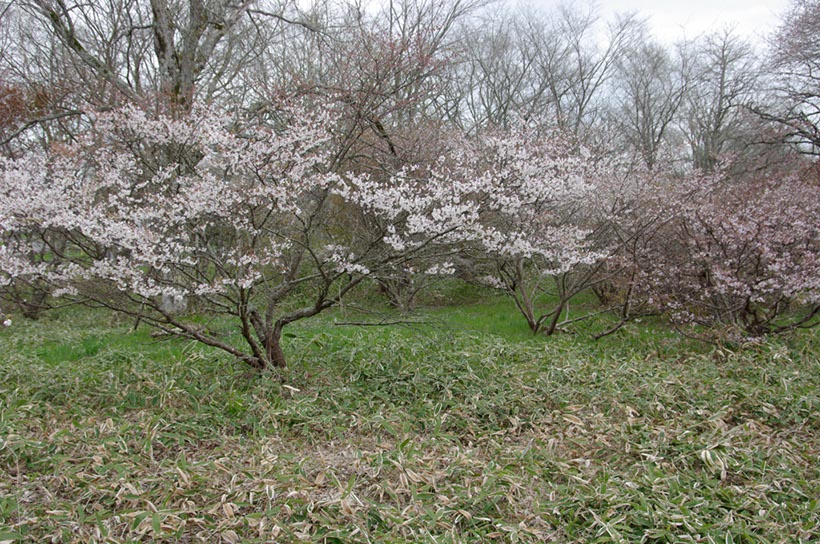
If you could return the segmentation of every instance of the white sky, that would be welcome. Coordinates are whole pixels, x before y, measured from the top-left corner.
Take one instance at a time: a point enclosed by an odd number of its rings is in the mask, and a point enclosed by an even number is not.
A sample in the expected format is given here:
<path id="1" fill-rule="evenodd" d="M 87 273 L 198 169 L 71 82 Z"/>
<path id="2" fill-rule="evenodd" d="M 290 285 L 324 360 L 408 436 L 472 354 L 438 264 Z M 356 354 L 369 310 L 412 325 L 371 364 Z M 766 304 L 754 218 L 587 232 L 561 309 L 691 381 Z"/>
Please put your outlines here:
<path id="1" fill-rule="evenodd" d="M 719 30 L 726 26 L 733 26 L 738 34 L 753 42 L 761 41 L 764 36 L 770 33 L 779 25 L 781 17 L 790 4 L 790 0 L 599 0 L 597 4 L 602 15 L 607 19 L 615 12 L 637 11 L 641 16 L 648 17 L 650 26 L 656 38 L 662 42 L 671 43 L 684 38 L 693 38 L 703 33 Z M 559 4 L 561 0 L 530 0 L 530 4 L 548 9 Z"/>

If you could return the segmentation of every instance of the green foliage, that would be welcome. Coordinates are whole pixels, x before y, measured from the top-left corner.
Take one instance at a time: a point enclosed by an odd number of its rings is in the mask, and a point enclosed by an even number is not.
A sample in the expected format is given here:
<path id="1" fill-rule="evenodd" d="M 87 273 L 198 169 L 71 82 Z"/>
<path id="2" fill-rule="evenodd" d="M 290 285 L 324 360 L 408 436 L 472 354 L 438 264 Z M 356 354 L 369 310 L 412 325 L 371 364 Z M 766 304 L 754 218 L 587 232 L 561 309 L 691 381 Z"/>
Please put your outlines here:
<path id="1" fill-rule="evenodd" d="M 186 341 L 157 339 L 129 322 L 112 322 L 106 313 L 72 310 L 59 318 L 17 322 L 0 334 L 0 471 L 0 539 L 12 541 L 113 542 L 202 540 L 212 542 L 681 542 L 811 542 L 820 537 L 820 466 L 820 346 L 812 333 L 725 350 L 690 343 L 649 323 L 631 323 L 617 334 L 594 343 L 581 334 L 534 339 L 509 304 L 490 300 L 482 304 L 429 311 L 415 328 L 337 327 L 346 317 L 338 312 L 292 330 L 286 346 L 292 367 L 282 375 L 249 373 L 245 365 Z"/>

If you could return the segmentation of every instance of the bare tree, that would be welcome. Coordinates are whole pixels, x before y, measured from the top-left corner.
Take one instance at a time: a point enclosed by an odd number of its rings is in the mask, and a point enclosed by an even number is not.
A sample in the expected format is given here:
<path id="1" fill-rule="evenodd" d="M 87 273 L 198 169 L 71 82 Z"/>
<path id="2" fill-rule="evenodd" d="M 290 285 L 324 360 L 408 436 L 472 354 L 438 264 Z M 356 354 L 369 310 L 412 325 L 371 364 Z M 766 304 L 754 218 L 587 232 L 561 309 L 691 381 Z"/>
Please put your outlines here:
<path id="1" fill-rule="evenodd" d="M 693 66 L 693 80 L 684 104 L 685 113 L 682 126 L 691 150 L 693 164 L 697 168 L 708 171 L 714 168 L 722 154 L 741 147 L 749 140 L 744 135 L 748 108 L 754 96 L 759 73 L 753 48 L 730 29 L 727 29 L 704 37 L 697 43 Z"/>
<path id="2" fill-rule="evenodd" d="M 590 129 L 602 119 L 607 87 L 614 73 L 617 61 L 637 35 L 640 26 L 635 16 L 620 16 L 607 23 L 600 19 L 594 7 L 578 8 L 564 5 L 554 13 L 544 13 L 531 10 L 507 11 L 500 9 L 487 12 L 473 20 L 473 24 L 462 29 L 461 52 L 445 74 L 446 92 L 443 102 L 447 119 L 470 131 L 477 131 L 494 126 L 507 126 L 518 117 L 549 119 L 551 123 L 577 139 L 584 139 L 591 135 Z"/>
<path id="3" fill-rule="evenodd" d="M 689 83 L 689 60 L 684 47 L 679 47 L 674 58 L 665 48 L 654 42 L 643 40 L 619 60 L 610 124 L 618 128 L 629 147 L 636 152 L 646 167 L 651 170 L 659 159 L 664 144 L 686 94 Z"/>
<path id="4" fill-rule="evenodd" d="M 4 30 L 17 41 L 3 59 L 4 72 L 12 74 L 15 81 L 31 83 L 58 78 L 60 86 L 76 90 L 73 107 L 53 107 L 49 115 L 115 107 L 125 102 L 153 101 L 159 106 L 186 112 L 195 100 L 208 102 L 221 100 L 241 106 L 247 102 L 247 78 L 267 48 L 282 45 L 275 37 L 289 27 L 309 28 L 298 9 L 261 0 L 106 0 L 99 2 L 82 2 L 78 0 L 21 0 L 12 7 L 13 16 L 0 20 Z M 26 120 L 28 126 L 38 118 Z"/>
<path id="5" fill-rule="evenodd" d="M 584 11 L 571 9 L 564 4 L 547 27 L 532 27 L 531 36 L 539 55 L 536 65 L 540 77 L 544 82 L 544 95 L 538 98 L 546 103 L 558 126 L 576 138 L 584 139 L 590 129 L 600 121 L 603 112 L 604 92 L 615 71 L 618 61 L 638 36 L 641 26 L 635 14 L 618 16 L 601 30 L 599 18 L 592 6 Z"/>
<path id="6" fill-rule="evenodd" d="M 774 108 L 756 107 L 756 111 L 766 119 L 777 122 L 784 130 L 783 138 L 788 142 L 795 144 L 799 152 L 815 156 L 820 155 L 820 0 L 795 0 L 770 44 L 775 78 L 774 91 L 779 107 Z"/>
<path id="7" fill-rule="evenodd" d="M 507 126 L 512 116 L 525 115 L 530 112 L 535 104 L 541 82 L 537 80 L 534 68 L 537 55 L 536 46 L 526 37 L 527 27 L 526 19 L 519 14 L 498 10 L 487 13 L 479 19 L 474 27 L 465 30 L 461 39 L 463 46 L 463 58 L 455 67 L 457 84 L 448 90 L 452 95 L 447 99 L 459 103 L 460 116 L 454 120 L 469 128 L 477 128 L 489 126 Z"/>

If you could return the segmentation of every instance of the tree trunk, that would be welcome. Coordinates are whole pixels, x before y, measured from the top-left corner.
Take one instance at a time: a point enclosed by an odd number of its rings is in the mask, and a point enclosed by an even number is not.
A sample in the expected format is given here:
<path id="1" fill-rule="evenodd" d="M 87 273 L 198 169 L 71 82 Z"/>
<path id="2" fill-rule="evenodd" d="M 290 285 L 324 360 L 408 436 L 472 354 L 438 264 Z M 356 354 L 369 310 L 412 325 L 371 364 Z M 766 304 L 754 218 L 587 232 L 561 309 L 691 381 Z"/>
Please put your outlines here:
<path id="1" fill-rule="evenodd" d="M 283 352 L 281 348 L 281 344 L 280 340 L 275 340 L 277 341 L 272 342 L 267 346 L 270 362 L 275 368 L 279 368 L 283 369 L 287 367 L 287 363 Z"/>
<path id="2" fill-rule="evenodd" d="M 281 346 L 281 340 L 282 326 L 278 324 L 274 328 L 271 335 L 266 338 L 264 343 L 269 363 L 275 368 L 279 368 L 283 369 L 287 367 L 287 362 Z"/>
<path id="3" fill-rule="evenodd" d="M 561 314 L 565 307 L 566 301 L 560 299 L 558 306 L 557 306 L 548 326 L 544 331 L 544 336 L 550 336 L 555 333 L 558 324 L 560 319 Z"/>

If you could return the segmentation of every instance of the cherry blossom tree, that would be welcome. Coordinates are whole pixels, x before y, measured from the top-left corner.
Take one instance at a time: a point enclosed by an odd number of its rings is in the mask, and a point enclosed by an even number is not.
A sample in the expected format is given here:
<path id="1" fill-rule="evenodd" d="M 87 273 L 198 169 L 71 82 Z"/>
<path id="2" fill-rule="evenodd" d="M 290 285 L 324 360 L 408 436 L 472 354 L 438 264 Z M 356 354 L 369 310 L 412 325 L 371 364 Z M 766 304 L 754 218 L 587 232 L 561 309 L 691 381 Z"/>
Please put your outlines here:
<path id="1" fill-rule="evenodd" d="M 456 242 L 456 231 L 466 231 L 468 204 L 459 200 L 466 194 L 444 176 L 433 183 L 408 168 L 386 181 L 336 170 L 338 150 L 333 144 L 333 104 L 308 107 L 281 105 L 269 120 L 232 119 L 212 109 L 195 108 L 190 116 L 176 119 L 148 113 L 134 106 L 96 116 L 92 130 L 72 144 L 3 161 L 1 166 L 0 219 L 4 244 L 0 256 L 3 281 L 21 278 L 48 281 L 57 296 L 67 296 L 126 313 L 169 333 L 190 338 L 230 353 L 256 368 L 286 365 L 280 342 L 283 328 L 294 321 L 316 315 L 337 303 L 370 274 L 403 262 L 430 246 Z M 291 295 L 296 289 L 309 294 L 310 304 L 294 308 Z M 380 229 L 355 230 L 357 217 L 380 223 Z M 33 262 L 29 253 L 42 245 L 48 248 L 48 256 Z M 239 332 L 242 342 L 226 337 L 225 324 Z M 208 319 L 204 323 L 190 315 L 192 310 Z"/>
<path id="2" fill-rule="evenodd" d="M 607 249 L 606 257 L 596 268 L 591 287 L 603 308 L 616 314 L 619 320 L 608 329 L 595 336 L 599 338 L 614 333 L 631 320 L 656 310 L 649 303 L 646 279 L 647 257 L 668 224 L 676 215 L 672 200 L 666 197 L 669 188 L 677 186 L 679 177 L 666 161 L 656 164 L 650 169 L 645 162 L 634 164 L 630 157 L 612 157 L 607 165 L 607 175 L 597 177 L 594 190 L 585 201 L 586 223 L 595 226 L 599 246 Z"/>
<path id="3" fill-rule="evenodd" d="M 758 173 L 758 178 L 739 181 L 727 176 L 728 167 L 711 175 L 695 174 L 678 178 L 675 183 L 656 187 L 662 197 L 646 207 L 653 208 L 658 219 L 633 256 L 637 270 L 635 286 L 642 296 L 670 315 L 674 322 L 729 326 L 745 335 L 754 337 L 817 325 L 820 307 L 820 228 L 814 212 L 820 204 L 820 192 L 814 180 L 792 164 L 792 171 Z"/>
<path id="4" fill-rule="evenodd" d="M 474 241 L 475 258 L 481 265 L 483 283 L 499 288 L 511 296 L 533 333 L 553 334 L 561 324 L 561 316 L 574 296 L 594 283 L 598 266 L 607 255 L 607 249 L 596 244 L 596 231 L 585 222 L 583 204 L 593 191 L 595 178 L 607 173 L 585 152 L 573 152 L 574 146 L 558 134 L 541 132 L 536 125 L 527 126 L 519 122 L 511 129 L 484 135 L 479 141 L 470 142 L 464 152 L 471 158 L 462 167 L 471 171 L 460 176 L 475 180 L 480 205 L 478 209 L 482 229 Z"/>
<path id="5" fill-rule="evenodd" d="M 10 326 L 12 322 L 10 317 L 6 316 L 5 312 L 0 307 L 0 319 L 2 319 L 2 324 L 5 328 L 6 327 Z M 3 246 L 0 246 L 0 253 L 3 249 Z"/>
<path id="6" fill-rule="evenodd" d="M 571 223 L 575 207 L 586 192 L 591 167 L 583 156 L 565 155 L 565 147 L 524 128 L 475 141 L 454 137 L 441 142 L 440 156 L 424 164 L 405 166 L 388 178 L 341 169 L 333 102 L 306 106 L 281 103 L 262 117 L 232 118 L 214 109 L 195 107 L 187 117 L 168 117 L 131 106 L 94 117 L 91 130 L 73 143 L 1 162 L 0 223 L 4 245 L 0 254 L 1 280 L 45 281 L 59 295 L 124 312 L 169 333 L 190 338 L 232 354 L 256 368 L 286 365 L 281 343 L 283 329 L 292 322 L 313 316 L 335 305 L 366 278 L 409 267 L 430 275 L 453 273 L 451 257 L 470 250 L 494 262 L 498 281 L 508 289 L 536 331 L 547 318 L 534 316 L 532 305 L 542 278 L 563 278 L 570 269 L 594 263 L 599 255 L 586 244 L 587 231 Z M 557 316 L 577 289 L 561 279 L 559 308 L 546 316 Z M 292 293 L 298 289 L 311 303 L 295 307 Z M 31 259 L 32 250 L 47 248 L 41 259 Z M 230 338 L 225 326 L 238 333 L 241 341 Z"/>

